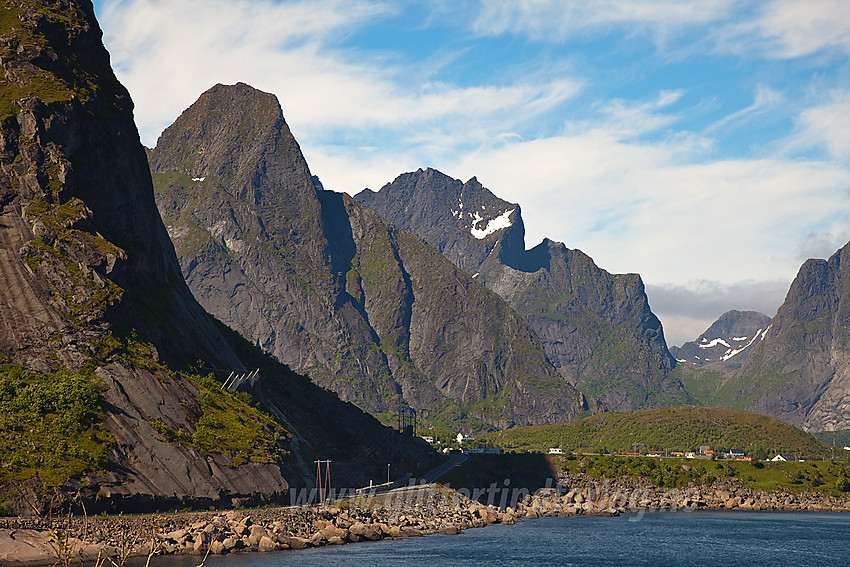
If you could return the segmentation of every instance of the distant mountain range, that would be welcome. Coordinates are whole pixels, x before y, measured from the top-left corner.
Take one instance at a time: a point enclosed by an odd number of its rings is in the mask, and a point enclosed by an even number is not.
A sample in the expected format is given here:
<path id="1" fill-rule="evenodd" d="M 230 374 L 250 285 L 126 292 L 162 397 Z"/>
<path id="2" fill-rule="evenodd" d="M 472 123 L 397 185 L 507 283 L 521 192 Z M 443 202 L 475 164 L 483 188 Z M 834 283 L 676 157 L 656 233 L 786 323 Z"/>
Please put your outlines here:
<path id="1" fill-rule="evenodd" d="M 690 401 L 680 381 L 670 374 L 676 363 L 667 350 L 661 323 L 650 309 L 641 278 L 636 274 L 613 275 L 597 267 L 588 255 L 547 239 L 530 250 L 525 249 L 523 221 L 520 206 L 498 198 L 474 178 L 464 183 L 432 169 L 403 174 L 377 192 L 366 189 L 354 197 L 361 203 L 375 210 L 394 225 L 417 234 L 478 281 L 497 293 L 521 315 L 540 337 L 548 356 L 562 375 L 586 394 L 598 398 L 611 410 L 657 407 Z"/>
<path id="2" fill-rule="evenodd" d="M 566 422 L 593 407 L 550 363 L 538 338 L 521 317 L 496 294 L 482 286 L 415 235 L 399 229 L 346 195 L 327 191 L 313 178 L 274 96 L 240 83 L 233 86 L 217 85 L 205 93 L 164 132 L 149 157 L 159 208 L 176 248 L 185 279 L 202 306 L 298 372 L 308 373 L 315 382 L 389 421 L 406 408 L 414 408 L 424 423 L 467 431 L 490 430 L 521 424 Z"/>

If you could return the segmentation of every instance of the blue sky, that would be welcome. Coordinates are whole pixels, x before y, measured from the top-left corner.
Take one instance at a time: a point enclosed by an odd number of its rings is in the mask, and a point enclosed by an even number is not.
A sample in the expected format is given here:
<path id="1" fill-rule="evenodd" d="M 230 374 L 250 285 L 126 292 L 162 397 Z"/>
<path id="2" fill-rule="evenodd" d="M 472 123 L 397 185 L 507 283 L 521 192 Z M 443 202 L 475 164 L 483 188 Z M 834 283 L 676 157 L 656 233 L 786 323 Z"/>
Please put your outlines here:
<path id="1" fill-rule="evenodd" d="M 640 272 L 654 311 L 661 317 L 670 345 L 694 338 L 727 309 L 756 309 L 773 316 L 800 264 L 808 257 L 827 257 L 850 239 L 850 4 L 842 0 L 721 0 L 475 1 L 433 2 L 220 0 L 95 0 L 95 6 L 116 71 L 136 102 L 136 119 L 145 145 L 154 146 L 159 133 L 212 84 L 242 81 L 276 94 L 314 174 L 330 189 L 355 193 L 366 187 L 377 189 L 403 172 L 430 166 L 463 180 L 475 176 L 497 195 L 522 205 L 529 248 L 547 236 L 590 254 L 600 267 L 612 272 Z"/>

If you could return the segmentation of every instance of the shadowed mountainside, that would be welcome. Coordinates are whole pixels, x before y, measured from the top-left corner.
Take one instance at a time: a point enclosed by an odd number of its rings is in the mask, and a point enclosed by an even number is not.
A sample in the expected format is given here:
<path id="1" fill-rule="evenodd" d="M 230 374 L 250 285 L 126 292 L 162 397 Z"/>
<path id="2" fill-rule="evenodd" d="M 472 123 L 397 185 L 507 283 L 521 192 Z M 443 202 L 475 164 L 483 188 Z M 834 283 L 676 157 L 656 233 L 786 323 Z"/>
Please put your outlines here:
<path id="1" fill-rule="evenodd" d="M 156 208 L 146 156 L 133 121 L 133 102 L 112 71 L 90 0 L 25 0 L 6 3 L 0 13 L 0 57 L 5 73 L 0 85 L 0 395 L 0 490 L 6 506 L 21 514 L 46 510 L 60 498 L 81 496 L 90 512 L 105 509 L 139 510 L 175 506 L 227 506 L 237 503 L 285 502 L 288 488 L 305 486 L 315 469 L 308 464 L 315 455 L 342 460 L 338 482 L 357 484 L 381 477 L 390 454 L 392 434 L 372 418 L 268 358 L 251 351 L 250 345 L 215 321 L 196 302 L 184 282 L 174 250 Z M 249 396 L 222 390 L 213 376 L 246 370 L 246 363 L 263 370 L 259 391 L 274 409 L 274 415 Z M 396 443 L 397 456 L 414 448 Z M 359 466 L 345 469 L 345 460 L 359 460 Z"/>

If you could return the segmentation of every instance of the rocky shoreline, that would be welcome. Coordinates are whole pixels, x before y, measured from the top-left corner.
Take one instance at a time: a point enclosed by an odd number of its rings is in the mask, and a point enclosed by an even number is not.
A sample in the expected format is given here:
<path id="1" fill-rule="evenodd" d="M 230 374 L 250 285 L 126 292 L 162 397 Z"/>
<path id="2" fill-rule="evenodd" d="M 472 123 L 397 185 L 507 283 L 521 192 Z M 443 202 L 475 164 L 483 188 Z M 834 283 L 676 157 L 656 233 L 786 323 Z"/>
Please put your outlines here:
<path id="1" fill-rule="evenodd" d="M 10 567 L 32 567 L 55 564 L 65 558 L 96 560 L 109 555 L 119 566 L 133 558 L 155 555 L 205 555 L 253 551 L 266 552 L 436 534 L 455 535 L 467 529 L 553 516 L 640 514 L 658 511 L 725 510 L 850 511 L 850 500 L 807 493 L 763 492 L 746 489 L 733 479 L 722 480 L 709 487 L 691 487 L 668 490 L 654 486 L 647 480 L 626 477 L 603 481 L 582 475 L 569 475 L 530 495 L 526 489 L 491 488 L 470 495 L 468 490 L 453 491 L 440 485 L 411 486 L 397 491 L 341 501 L 332 506 L 277 508 L 132 516 L 104 516 L 57 518 L 0 518 L 0 564 Z M 483 495 L 491 502 L 478 502 Z"/>

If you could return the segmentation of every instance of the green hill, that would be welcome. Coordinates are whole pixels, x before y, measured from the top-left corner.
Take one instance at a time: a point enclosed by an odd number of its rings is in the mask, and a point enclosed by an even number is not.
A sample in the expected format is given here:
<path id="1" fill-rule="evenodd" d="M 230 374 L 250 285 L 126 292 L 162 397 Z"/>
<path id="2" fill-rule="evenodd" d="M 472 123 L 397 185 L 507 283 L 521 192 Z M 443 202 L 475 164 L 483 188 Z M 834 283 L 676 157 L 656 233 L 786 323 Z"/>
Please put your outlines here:
<path id="1" fill-rule="evenodd" d="M 562 425 L 521 427 L 490 434 L 485 438 L 488 442 L 507 451 L 545 451 L 553 447 L 561 447 L 564 451 L 607 452 L 624 452 L 657 450 L 680 451 L 692 451 L 705 444 L 715 449 L 739 449 L 763 458 L 777 453 L 791 453 L 804 458 L 826 458 L 832 449 L 805 432 L 776 419 L 744 411 L 694 406 L 673 406 L 659 409 L 604 413 Z"/>

